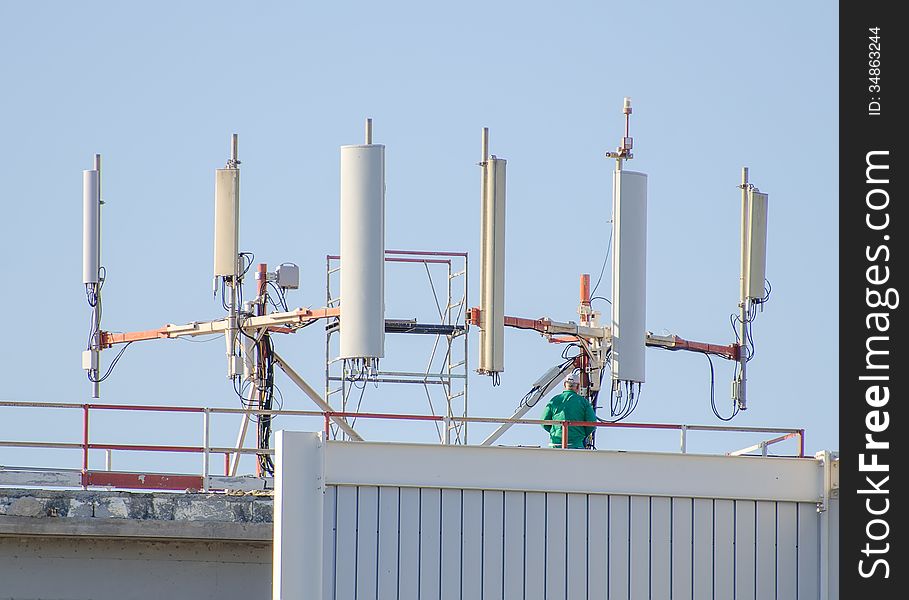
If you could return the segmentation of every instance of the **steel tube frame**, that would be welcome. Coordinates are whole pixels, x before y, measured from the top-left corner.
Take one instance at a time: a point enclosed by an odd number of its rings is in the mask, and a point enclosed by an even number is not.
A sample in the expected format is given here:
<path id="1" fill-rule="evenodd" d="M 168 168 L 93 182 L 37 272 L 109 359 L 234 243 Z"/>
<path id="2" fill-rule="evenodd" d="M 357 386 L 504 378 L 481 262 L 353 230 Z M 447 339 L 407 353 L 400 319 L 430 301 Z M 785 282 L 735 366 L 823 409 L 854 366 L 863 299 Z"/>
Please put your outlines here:
<path id="1" fill-rule="evenodd" d="M 442 386 L 446 399 L 446 413 L 455 418 L 451 401 L 463 396 L 463 417 L 467 416 L 468 363 L 467 336 L 467 252 L 442 252 L 411 250 L 386 250 L 384 260 L 390 262 L 423 264 L 427 269 L 429 264 L 447 265 L 447 287 L 448 295 L 444 312 L 439 304 L 431 273 L 429 273 L 430 285 L 443 324 L 452 324 L 451 310 L 459 308 L 463 311 L 465 322 L 463 331 L 447 337 L 447 348 L 444 354 L 445 362 L 438 373 L 431 371 L 438 343 L 443 334 L 436 333 L 436 341 L 425 372 L 377 372 L 378 377 L 369 380 L 383 383 L 418 384 L 434 384 Z M 336 393 L 341 393 L 341 410 L 346 411 L 349 392 L 347 383 L 350 379 L 347 373 L 346 361 L 331 358 L 331 339 L 336 330 L 329 330 L 326 337 L 325 396 L 326 400 Z M 326 258 L 326 306 L 337 306 L 341 299 L 332 297 L 331 275 L 339 271 L 339 267 L 333 268 L 333 261 L 340 261 L 340 255 L 330 253 Z M 452 353 L 455 338 L 464 334 L 464 360 L 452 365 Z M 455 430 L 455 438 L 458 443 L 466 443 L 466 421 L 462 418 L 452 419 L 452 426 Z M 456 277 L 464 277 L 464 296 L 457 302 L 453 302 L 451 281 Z M 464 259 L 464 268 L 453 274 L 452 259 Z M 454 393 L 451 386 L 456 380 L 464 380 L 463 392 Z M 332 374 L 332 364 L 342 363 L 340 375 Z M 463 367 L 463 374 L 453 372 L 458 365 Z M 332 389 L 331 382 L 340 382 L 340 388 Z M 440 431 L 440 441 L 446 437 Z M 333 437 L 330 427 L 328 438 Z"/>

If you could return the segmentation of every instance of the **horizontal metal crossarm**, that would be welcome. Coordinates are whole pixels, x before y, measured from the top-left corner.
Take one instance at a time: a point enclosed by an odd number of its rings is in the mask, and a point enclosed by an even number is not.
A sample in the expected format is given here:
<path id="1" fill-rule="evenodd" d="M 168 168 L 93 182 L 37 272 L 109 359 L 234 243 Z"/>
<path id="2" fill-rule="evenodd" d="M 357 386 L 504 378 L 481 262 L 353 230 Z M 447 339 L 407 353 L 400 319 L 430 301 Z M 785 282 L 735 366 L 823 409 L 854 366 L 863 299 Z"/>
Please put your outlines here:
<path id="1" fill-rule="evenodd" d="M 415 320 L 389 319 L 385 319 L 385 333 L 392 333 L 422 334 L 433 335 L 440 335 L 456 337 L 462 334 L 466 331 L 466 327 L 455 325 L 423 323 L 419 323 Z M 341 325 L 337 322 L 333 322 L 325 329 L 330 333 L 336 332 Z"/>
<path id="2" fill-rule="evenodd" d="M 646 346 L 659 347 L 673 351 L 680 350 L 684 350 L 715 355 L 729 360 L 738 361 L 740 354 L 740 347 L 738 344 L 724 345 L 713 344 L 686 340 L 675 335 L 663 336 L 656 336 L 648 331 L 646 339 Z"/>
<path id="3" fill-rule="evenodd" d="M 610 340 L 612 334 L 609 327 L 592 327 L 580 325 L 572 322 L 558 322 L 545 317 L 538 319 L 504 316 L 504 326 L 520 329 L 532 330 L 548 336 L 574 336 L 567 338 L 553 338 L 553 341 L 573 341 L 578 338 Z M 657 347 L 675 351 L 683 350 L 715 355 L 730 360 L 738 361 L 740 356 L 740 344 L 721 345 L 687 340 L 675 335 L 661 336 L 648 332 L 645 339 L 645 345 L 653 347 Z M 478 325 L 480 321 L 480 308 L 471 308 L 468 313 L 468 322 L 473 325 Z"/>
<path id="4" fill-rule="evenodd" d="M 558 322 L 545 317 L 538 319 L 530 319 L 518 317 L 504 316 L 504 326 L 514 328 L 532 330 L 545 335 L 572 335 L 592 339 L 606 339 L 611 338 L 611 330 L 607 327 L 593 327 L 581 325 L 571 322 Z M 467 317 L 469 325 L 480 325 L 480 309 L 476 307 L 469 309 Z"/>
<path id="5" fill-rule="evenodd" d="M 456 325 L 434 324 L 426 324 L 386 320 L 385 329 L 386 333 L 401 333 L 422 334 L 455 336 L 465 332 L 465 327 Z"/>
<path id="6" fill-rule="evenodd" d="M 133 332 L 117 333 L 101 331 L 101 348 L 110 348 L 115 344 L 156 339 L 170 339 L 223 333 L 232 327 L 228 318 L 213 321 L 195 322 L 181 325 L 168 324 L 156 329 Z M 267 327 L 278 332 L 294 332 L 292 325 L 305 325 L 315 320 L 340 316 L 340 308 L 330 308 L 312 309 L 301 308 L 291 311 L 243 318 L 239 325 L 244 330 L 253 330 Z"/>

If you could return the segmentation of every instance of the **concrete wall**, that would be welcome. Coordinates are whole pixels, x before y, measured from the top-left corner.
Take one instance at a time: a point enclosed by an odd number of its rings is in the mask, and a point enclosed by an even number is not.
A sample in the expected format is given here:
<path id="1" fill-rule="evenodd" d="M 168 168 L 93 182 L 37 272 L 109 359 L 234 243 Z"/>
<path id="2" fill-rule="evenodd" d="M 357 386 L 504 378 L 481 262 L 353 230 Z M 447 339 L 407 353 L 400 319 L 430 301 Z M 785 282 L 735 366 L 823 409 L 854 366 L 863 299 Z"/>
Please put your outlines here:
<path id="1" fill-rule="evenodd" d="M 187 598 L 198 600 L 248 600 L 268 597 L 271 592 L 272 547 L 269 542 L 232 542 L 138 539 L 104 539 L 85 537 L 42 536 L 38 537 L 2 536 L 0 540 L 0 599 L 85 600 L 153 600 Z"/>
<path id="2" fill-rule="evenodd" d="M 0 599 L 87 600 L 147 600 L 170 598 L 215 599 L 219 600 L 265 598 L 271 594 L 272 552 L 272 498 L 268 496 L 216 494 L 25 490 L 0 489 Z"/>

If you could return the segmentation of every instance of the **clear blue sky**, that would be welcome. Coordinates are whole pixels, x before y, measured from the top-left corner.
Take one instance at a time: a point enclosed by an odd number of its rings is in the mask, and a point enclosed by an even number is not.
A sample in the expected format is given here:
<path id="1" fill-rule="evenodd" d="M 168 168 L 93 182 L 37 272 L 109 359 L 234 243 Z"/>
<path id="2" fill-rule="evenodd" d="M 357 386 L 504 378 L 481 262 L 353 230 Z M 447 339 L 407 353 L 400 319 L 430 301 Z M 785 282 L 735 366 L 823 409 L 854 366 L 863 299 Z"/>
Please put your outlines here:
<path id="1" fill-rule="evenodd" d="M 100 152 L 104 162 L 104 329 L 125 331 L 220 317 L 222 311 L 211 295 L 213 172 L 228 158 L 230 133 L 241 135 L 241 247 L 271 265 L 292 260 L 301 266 L 303 286 L 288 299 L 294 307 L 324 304 L 324 255 L 338 251 L 338 146 L 361 142 L 364 117 L 375 121 L 375 142 L 387 144 L 387 248 L 467 251 L 471 254 L 471 305 L 478 305 L 479 130 L 490 127 L 492 152 L 508 160 L 507 315 L 576 319 L 578 274 L 600 272 L 609 233 L 612 162 L 602 157 L 622 136 L 621 98 L 632 96 L 635 158 L 628 168 L 649 173 L 647 326 L 651 331 L 724 344 L 734 341 L 727 316 L 736 309 L 739 261 L 739 182 L 741 166 L 750 166 L 752 181 L 770 195 L 767 273 L 774 295 L 755 325 L 756 356 L 749 366 L 749 407 L 733 424 L 807 428 L 808 452 L 838 448 L 837 327 L 837 10 L 829 2 L 578 3 L 334 3 L 4 3 L 0 8 L 0 172 L 3 182 L 0 242 L 6 260 L 3 400 L 88 401 L 90 387 L 79 364 L 90 318 L 81 283 L 81 173 Z M 224 373 L 222 341 L 199 344 L 165 341 L 132 345 L 102 389 L 103 402 L 238 406 Z M 704 356 L 648 350 L 647 382 L 633 421 L 718 424 L 709 407 L 709 369 Z M 469 382 L 472 414 L 509 416 L 529 385 L 559 358 L 560 349 L 530 332 L 509 331 L 501 388 L 474 374 Z M 1 437 L 77 440 L 78 418 L 8 412 L 0 422 Z M 280 350 L 318 390 L 324 386 L 324 337 L 318 326 L 277 342 Z M 150 435 L 158 420 L 144 419 L 96 424 L 104 441 L 191 441 L 182 426 L 166 425 L 167 436 Z M 391 386 L 369 391 L 363 409 L 390 412 L 426 410 L 425 400 Z M 425 288 L 425 277 L 388 291 L 389 318 L 418 316 L 414 296 Z M 715 361 L 717 403 L 728 410 L 732 363 Z M 674 447 L 675 438 L 616 437 L 606 447 Z M 313 407 L 281 374 L 278 381 L 288 409 Z M 426 353 L 393 346 L 395 365 L 422 368 Z M 507 438 L 508 443 L 543 444 L 543 431 L 525 428 Z M 694 449 L 727 450 L 736 443 L 699 436 Z M 396 425 L 382 435 L 423 439 L 411 429 Z M 227 445 L 237 429 L 233 419 L 217 437 Z M 598 293 L 609 292 L 609 268 Z M 472 373 L 478 339 L 471 337 Z"/>

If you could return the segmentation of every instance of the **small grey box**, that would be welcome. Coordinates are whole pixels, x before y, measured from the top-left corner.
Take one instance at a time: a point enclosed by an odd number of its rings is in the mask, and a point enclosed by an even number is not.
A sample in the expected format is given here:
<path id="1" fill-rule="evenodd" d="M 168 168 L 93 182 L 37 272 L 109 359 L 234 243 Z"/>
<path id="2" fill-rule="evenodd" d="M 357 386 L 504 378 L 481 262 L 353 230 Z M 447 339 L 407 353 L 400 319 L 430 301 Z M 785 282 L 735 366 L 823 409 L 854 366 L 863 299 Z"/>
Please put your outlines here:
<path id="1" fill-rule="evenodd" d="M 297 265 L 290 263 L 281 264 L 277 269 L 277 283 L 279 287 L 287 289 L 298 289 L 299 285 L 299 268 Z"/>

